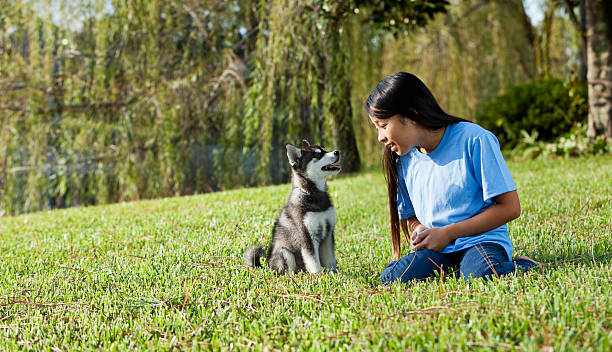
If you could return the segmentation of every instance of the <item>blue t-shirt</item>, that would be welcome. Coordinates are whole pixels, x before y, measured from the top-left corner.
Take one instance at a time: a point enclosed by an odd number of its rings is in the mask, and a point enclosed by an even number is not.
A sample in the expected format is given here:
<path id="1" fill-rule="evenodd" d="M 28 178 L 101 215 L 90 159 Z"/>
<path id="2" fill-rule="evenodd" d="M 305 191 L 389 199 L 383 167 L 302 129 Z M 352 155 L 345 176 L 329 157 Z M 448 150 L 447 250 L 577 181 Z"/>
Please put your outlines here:
<path id="1" fill-rule="evenodd" d="M 440 144 L 431 153 L 423 154 L 415 147 L 400 158 L 397 166 L 399 182 L 398 187 L 398 209 L 400 220 L 416 216 L 420 223 L 429 228 L 440 227 L 465 220 L 482 212 L 494 203 L 493 197 L 517 189 L 506 163 L 501 153 L 498 140 L 493 134 L 474 123 L 462 122 L 447 126 Z M 512 258 L 512 245 L 506 224 L 495 229 L 481 234 L 459 238 L 451 242 L 443 249 L 442 253 L 456 252 L 486 242 L 498 243 L 507 250 L 508 258 Z"/>

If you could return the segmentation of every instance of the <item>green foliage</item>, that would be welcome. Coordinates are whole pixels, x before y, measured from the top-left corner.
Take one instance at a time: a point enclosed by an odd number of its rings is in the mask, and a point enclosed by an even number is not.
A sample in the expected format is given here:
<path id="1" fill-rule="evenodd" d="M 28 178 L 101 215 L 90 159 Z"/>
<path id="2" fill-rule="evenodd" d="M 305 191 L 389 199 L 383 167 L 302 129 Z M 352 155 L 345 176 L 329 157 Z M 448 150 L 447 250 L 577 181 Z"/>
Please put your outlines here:
<path id="1" fill-rule="evenodd" d="M 404 36 L 392 37 L 387 36 L 381 45 L 382 61 L 381 71 L 386 74 L 401 71 L 408 71 L 420 77 L 430 89 L 444 110 L 451 114 L 471 120 L 475 119 L 478 109 L 483 103 L 496 97 L 508 87 L 530 81 L 536 77 L 536 67 L 535 52 L 528 34 L 529 20 L 526 15 L 521 0 L 491 1 L 472 0 L 454 1 L 446 13 L 438 15 L 423 30 L 416 30 Z"/>
<path id="2" fill-rule="evenodd" d="M 346 170 L 379 165 L 380 148 L 363 112 L 363 101 L 382 76 L 400 70 L 419 73 L 450 113 L 472 117 L 474 106 L 508 86 L 531 77 L 533 57 L 520 29 L 525 14 L 520 0 L 498 2 L 426 0 L 410 1 L 325 0 L 293 1 L 282 0 L 190 1 L 95 0 L 72 1 L 59 7 L 63 18 L 54 22 L 51 8 L 55 1 L 10 1 L 0 8 L 0 152 L 0 215 L 31 211 L 197 193 L 285 181 L 289 175 L 283 149 L 285 143 L 307 138 L 342 150 Z M 75 30 L 67 23 L 79 22 L 83 25 Z M 517 52 L 521 69 L 516 69 Z M 429 23 L 427 31 L 419 27 Z"/>
<path id="3" fill-rule="evenodd" d="M 212 17 L 207 4 L 192 4 L 181 1 L 122 1 L 112 2 L 113 12 L 103 11 L 105 1 L 74 2 L 70 5 L 83 10 L 83 28 L 77 31 L 63 25 L 71 19 L 63 17 L 58 27 L 52 20 L 48 1 L 32 7 L 21 1 L 11 1 L 0 13 L 0 87 L 6 99 L 0 105 L 0 212 L 10 214 L 54 208 L 206 192 L 226 186 L 248 185 L 243 172 L 234 172 L 231 162 L 241 158 L 229 158 L 218 150 L 228 151 L 243 139 L 240 125 L 225 125 L 226 118 L 242 115 L 242 97 L 246 89 L 246 68 L 243 59 L 227 48 L 240 38 L 240 28 L 251 29 L 248 7 L 219 6 Z M 218 167 L 227 170 L 231 177 L 215 172 Z M 249 43 L 235 47 L 245 53 Z"/>
<path id="4" fill-rule="evenodd" d="M 439 13 L 445 13 L 450 2 L 446 0 L 416 0 L 408 1 L 382 0 L 313 0 L 311 5 L 306 8 L 315 11 L 323 18 L 336 22 L 341 21 L 344 17 L 358 14 L 364 10 L 368 15 L 361 17 L 360 22 L 384 33 L 397 34 L 414 30 L 419 27 L 423 27 Z"/>
<path id="5" fill-rule="evenodd" d="M 552 79 L 518 85 L 511 87 L 503 94 L 484 105 L 481 112 L 476 117 L 478 123 L 495 134 L 498 138 L 503 148 L 512 148 L 519 144 L 521 136 L 521 131 L 530 131 L 537 134 L 539 140 L 550 141 L 569 131 L 577 123 L 585 123 L 587 118 L 588 110 L 587 89 L 585 84 L 572 84 L 556 79 Z"/>
<path id="6" fill-rule="evenodd" d="M 258 32 L 267 34 L 258 36 L 255 55 L 252 82 L 247 93 L 245 105 L 245 130 L 246 146 L 255 150 L 257 154 L 256 178 L 259 184 L 277 183 L 288 179 L 289 172 L 286 160 L 285 143 L 298 144 L 304 137 L 315 143 L 331 145 L 333 141 L 329 133 L 329 115 L 325 113 L 323 105 L 324 91 L 329 85 L 324 82 L 326 60 L 340 53 L 334 52 L 323 54 L 327 37 L 323 33 L 324 29 L 317 26 L 317 13 L 304 11 L 304 5 L 299 2 L 278 0 L 262 4 L 259 14 L 260 18 Z M 286 25 L 295 21 L 300 22 L 300 26 Z M 300 14 L 300 18 L 295 18 L 295 14 Z"/>
<path id="7" fill-rule="evenodd" d="M 565 156 L 566 157 L 577 157 L 591 154 L 595 155 L 600 154 L 612 154 L 612 140 L 602 136 L 595 138 L 591 138 L 587 136 L 587 126 L 577 122 L 570 130 L 551 142 L 545 142 L 538 139 L 538 132 L 534 130 L 530 135 L 525 130 L 521 130 L 521 138 L 520 142 L 509 154 L 520 159 L 528 158 Z"/>
<path id="8" fill-rule="evenodd" d="M 0 10 L 0 89 L 7 103 L 0 103 L 0 213 L 5 214 L 212 191 L 220 189 L 286 181 L 289 177 L 283 144 L 305 138 L 343 151 L 344 171 L 357 171 L 361 164 L 355 135 L 350 48 L 345 24 L 354 16 L 367 26 L 380 25 L 376 31 L 420 26 L 447 5 L 447 1 L 435 0 L 400 3 L 389 1 L 233 1 L 229 7 L 225 1 L 93 1 L 73 1 L 54 12 L 50 1 L 25 2 L 12 0 Z M 363 30 L 364 37 L 360 45 L 371 43 L 373 31 Z M 388 27 L 395 16 L 399 16 L 395 26 Z"/>
<path id="9" fill-rule="evenodd" d="M 284 158 L 283 144 L 291 141 L 296 142 L 304 138 L 342 150 L 344 170 L 350 172 L 358 170 L 361 165 L 353 118 L 351 63 L 353 59 L 349 54 L 351 47 L 347 42 L 351 25 L 349 18 L 357 16 L 361 24 L 373 27 L 378 31 L 391 31 L 411 29 L 422 26 L 438 12 L 444 11 L 448 2 L 440 0 L 403 2 L 389 1 L 353 1 L 319 0 L 301 2 L 281 0 L 261 2 L 259 13 L 259 35 L 253 62 L 252 82 L 245 105 L 246 134 L 247 148 L 257 148 L 257 179 L 260 184 L 274 183 L 287 180 L 289 173 Z M 369 36 L 360 45 L 368 45 L 373 40 Z M 361 31 L 370 34 L 374 32 Z"/>
<path id="10" fill-rule="evenodd" d="M 315 351 L 346 350 L 411 350 L 418 351 L 481 350 L 579 350 L 608 351 L 611 343 L 612 289 L 612 234 L 609 221 L 612 216 L 612 155 L 573 159 L 543 159 L 509 163 L 521 200 L 522 216 L 508 225 L 518 255 L 527 255 L 546 264 L 541 269 L 488 282 L 477 281 L 470 285 L 449 276 L 404 285 L 380 286 L 379 275 L 391 255 L 384 180 L 380 172 L 336 179 L 328 185 L 338 214 L 336 240 L 339 274 L 277 276 L 264 268 L 251 271 L 241 266 L 242 250 L 255 242 L 267 244 L 275 217 L 286 200 L 288 185 L 44 212 L 0 218 L 2 264 L 0 268 L 0 350 L 51 350 L 74 351 L 99 350 L 278 350 Z"/>

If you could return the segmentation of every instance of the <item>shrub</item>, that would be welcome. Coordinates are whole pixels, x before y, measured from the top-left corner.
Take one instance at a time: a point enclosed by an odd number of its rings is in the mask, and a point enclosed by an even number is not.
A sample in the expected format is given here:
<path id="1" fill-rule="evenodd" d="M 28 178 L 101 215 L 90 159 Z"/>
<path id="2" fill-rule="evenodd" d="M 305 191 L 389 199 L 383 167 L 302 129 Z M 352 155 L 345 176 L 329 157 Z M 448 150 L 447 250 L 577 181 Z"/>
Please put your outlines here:
<path id="1" fill-rule="evenodd" d="M 510 156 L 520 159 L 534 159 L 540 156 L 550 156 L 577 157 L 585 155 L 609 154 L 612 153 L 612 139 L 608 139 L 603 136 L 592 138 L 587 137 L 587 128 L 585 124 L 580 123 L 576 123 L 569 131 L 551 142 L 544 142 L 539 140 L 538 132 L 533 130 L 531 134 L 521 129 L 521 134 L 520 143 L 510 152 Z"/>
<path id="2" fill-rule="evenodd" d="M 511 87 L 503 94 L 484 105 L 481 112 L 476 115 L 477 122 L 482 126 L 495 134 L 504 149 L 514 148 L 521 140 L 521 131 L 529 131 L 536 133 L 540 141 L 552 141 L 567 132 L 577 123 L 585 123 L 588 115 L 588 109 L 587 88 L 585 83 L 574 83 L 566 82 L 556 79 L 550 79 Z"/>

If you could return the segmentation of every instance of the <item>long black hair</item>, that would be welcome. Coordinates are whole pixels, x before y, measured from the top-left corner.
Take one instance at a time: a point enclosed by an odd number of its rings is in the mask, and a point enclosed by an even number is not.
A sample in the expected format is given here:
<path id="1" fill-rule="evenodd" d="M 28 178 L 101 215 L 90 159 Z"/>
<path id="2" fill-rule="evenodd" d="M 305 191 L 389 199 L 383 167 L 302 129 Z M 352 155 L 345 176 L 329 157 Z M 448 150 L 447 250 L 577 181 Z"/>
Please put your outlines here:
<path id="1" fill-rule="evenodd" d="M 369 96 L 365 104 L 365 110 L 368 115 L 378 119 L 388 119 L 395 115 L 412 120 L 424 127 L 431 130 L 438 130 L 448 125 L 468 120 L 450 115 L 443 111 L 428 88 L 419 78 L 412 74 L 404 72 L 399 72 L 384 78 L 376 87 Z M 394 259 L 399 259 L 401 250 L 400 231 L 400 224 L 397 206 L 398 178 L 397 171 L 397 154 L 387 147 L 384 148 L 382 163 L 387 185 L 389 205 L 392 249 L 392 255 Z M 410 235 L 406 226 L 402 222 L 402 228 L 406 236 Z"/>

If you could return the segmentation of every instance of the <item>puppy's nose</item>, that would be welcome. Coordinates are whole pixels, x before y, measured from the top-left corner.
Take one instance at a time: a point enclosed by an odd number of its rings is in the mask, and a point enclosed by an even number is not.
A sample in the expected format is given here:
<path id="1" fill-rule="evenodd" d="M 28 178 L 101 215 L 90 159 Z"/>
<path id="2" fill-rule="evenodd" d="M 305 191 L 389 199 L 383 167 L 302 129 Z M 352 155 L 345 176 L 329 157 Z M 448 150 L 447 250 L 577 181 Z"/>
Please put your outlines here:
<path id="1" fill-rule="evenodd" d="M 339 156 L 340 154 L 338 150 L 336 150 L 333 152 L 334 156 Z"/>

